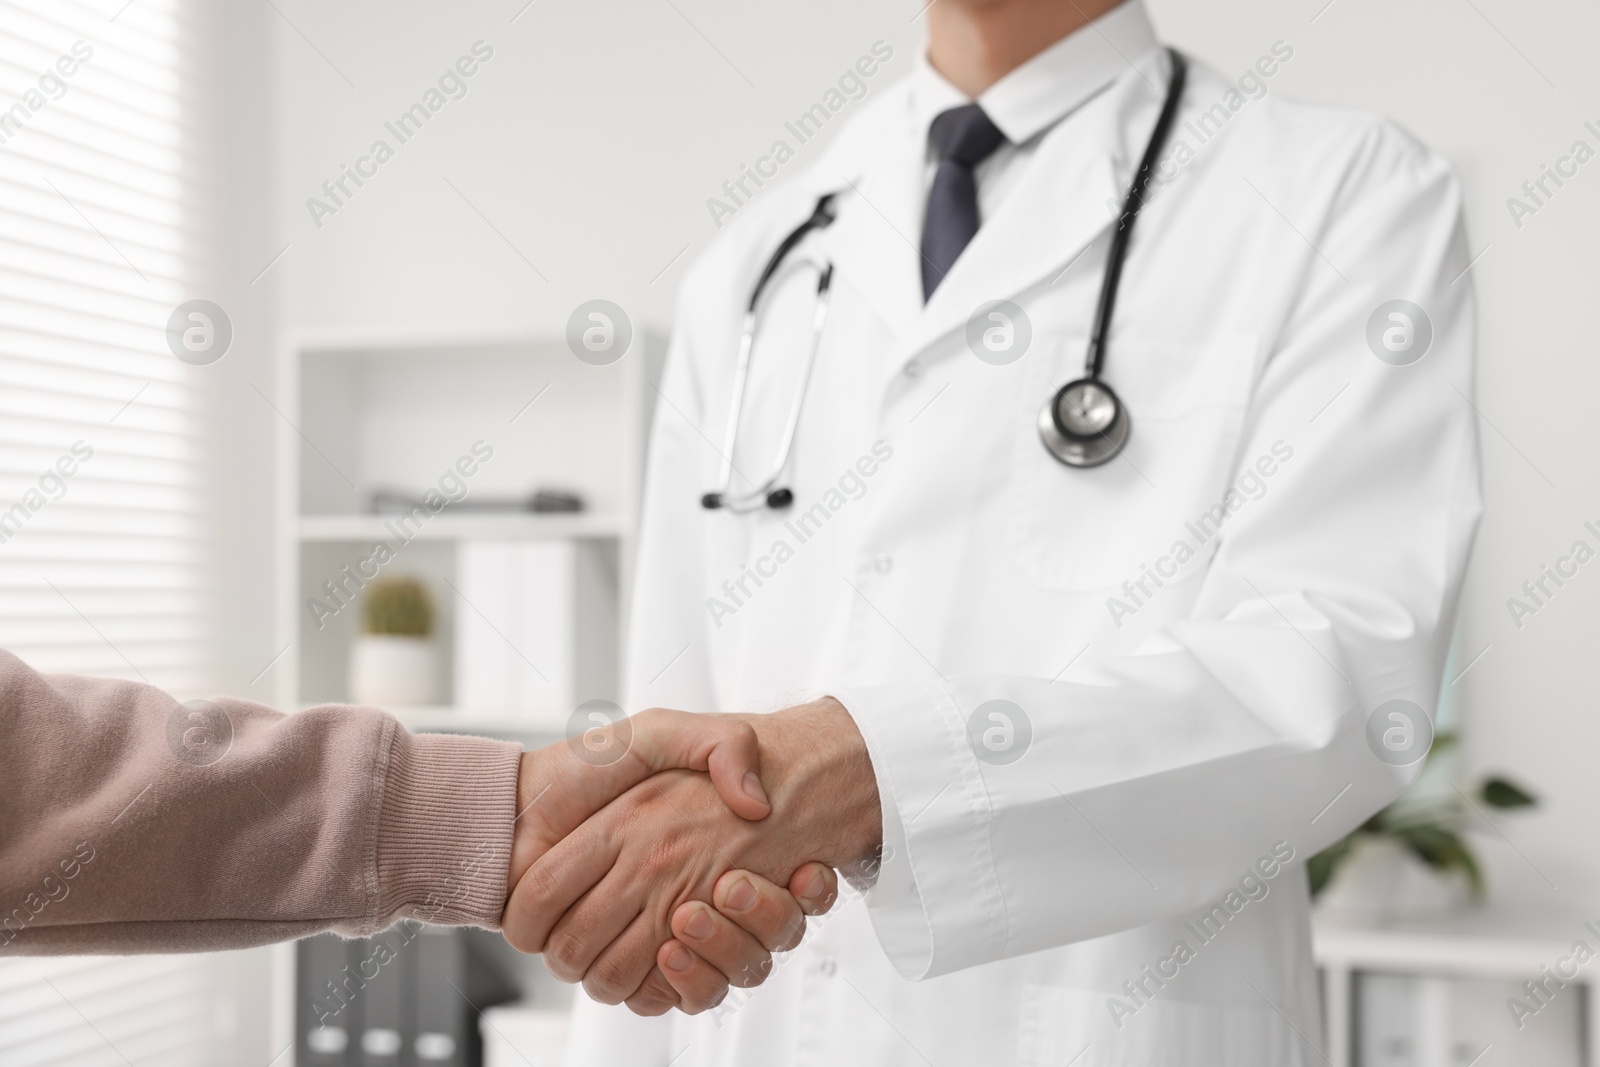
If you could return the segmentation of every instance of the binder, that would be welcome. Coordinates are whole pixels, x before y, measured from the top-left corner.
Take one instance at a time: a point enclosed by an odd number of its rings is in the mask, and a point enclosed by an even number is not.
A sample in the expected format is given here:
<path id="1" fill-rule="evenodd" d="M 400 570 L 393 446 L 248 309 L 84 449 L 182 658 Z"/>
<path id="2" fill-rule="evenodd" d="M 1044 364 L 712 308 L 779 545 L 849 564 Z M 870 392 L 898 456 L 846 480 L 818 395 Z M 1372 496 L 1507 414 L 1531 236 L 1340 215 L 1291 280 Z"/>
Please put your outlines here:
<path id="1" fill-rule="evenodd" d="M 413 1046 L 417 1067 L 481 1067 L 483 1051 L 478 1018 L 482 1011 L 515 998 L 518 991 L 482 952 L 473 948 L 470 931 L 458 928 L 429 927 L 416 939 L 415 1038 Z"/>
<path id="2" fill-rule="evenodd" d="M 355 1061 L 365 1067 L 398 1067 L 410 1061 L 403 1054 L 412 1041 L 408 1018 L 409 989 L 413 979 L 413 969 L 407 965 L 410 947 L 414 944 L 417 924 L 403 921 L 390 930 L 355 944 L 365 947 L 359 973 L 367 980 L 362 992 L 362 1027 Z"/>
<path id="3" fill-rule="evenodd" d="M 299 942 L 296 967 L 296 1064 L 300 1067 L 482 1067 L 483 1048 L 479 1028 L 479 1012 L 516 998 L 518 991 L 484 952 L 473 945 L 474 932 L 461 927 L 434 927 L 406 920 L 380 935 L 348 941 L 327 933 Z"/>
<path id="4" fill-rule="evenodd" d="M 457 547 L 457 586 L 467 604 L 458 606 L 456 621 L 456 704 L 463 708 L 524 711 L 532 709 L 569 708 L 577 702 L 575 611 L 577 546 L 565 541 L 506 542 L 466 540 Z"/>
<path id="5" fill-rule="evenodd" d="M 348 1067 L 353 1062 L 349 1057 L 353 1034 L 359 1033 L 360 1006 L 355 992 L 345 980 L 349 956 L 347 942 L 333 934 L 324 934 L 299 941 L 296 957 L 296 1064 L 302 1067 Z"/>

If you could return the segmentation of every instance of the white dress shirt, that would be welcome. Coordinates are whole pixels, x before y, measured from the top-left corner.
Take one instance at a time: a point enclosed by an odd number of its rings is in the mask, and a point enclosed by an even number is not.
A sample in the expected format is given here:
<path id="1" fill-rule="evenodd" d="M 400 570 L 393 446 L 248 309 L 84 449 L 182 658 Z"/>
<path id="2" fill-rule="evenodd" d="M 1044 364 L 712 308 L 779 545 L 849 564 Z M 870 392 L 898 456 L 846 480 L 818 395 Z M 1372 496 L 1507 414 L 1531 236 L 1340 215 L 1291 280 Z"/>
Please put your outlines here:
<path id="1" fill-rule="evenodd" d="M 981 223 L 996 212 L 1048 130 L 1104 91 L 1130 69 L 1130 58 L 1142 57 L 1157 46 L 1157 39 L 1140 3 L 1122 3 L 1087 29 L 1068 35 L 997 81 L 975 100 L 1007 140 L 975 169 Z M 939 74 L 924 52 L 919 52 L 911 76 L 913 123 L 926 134 L 934 118 L 941 112 L 975 102 Z M 930 188 L 938 164 L 929 145 L 924 190 Z"/>

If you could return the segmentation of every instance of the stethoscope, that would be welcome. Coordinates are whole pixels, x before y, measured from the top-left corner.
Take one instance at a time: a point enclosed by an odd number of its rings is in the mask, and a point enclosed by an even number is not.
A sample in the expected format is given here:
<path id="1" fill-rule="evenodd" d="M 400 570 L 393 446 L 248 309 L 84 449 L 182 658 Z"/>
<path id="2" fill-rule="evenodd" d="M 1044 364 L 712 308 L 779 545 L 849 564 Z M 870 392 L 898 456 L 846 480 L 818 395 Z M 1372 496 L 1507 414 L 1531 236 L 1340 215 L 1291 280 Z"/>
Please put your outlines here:
<path id="1" fill-rule="evenodd" d="M 1186 80 L 1186 61 L 1178 51 L 1168 48 L 1171 70 L 1165 100 L 1125 199 L 1111 243 L 1086 353 L 1084 376 L 1064 384 L 1042 405 L 1037 430 L 1048 453 L 1066 466 L 1084 468 L 1103 465 L 1123 451 L 1131 431 L 1131 418 L 1117 394 L 1102 378 L 1109 329 L 1128 244 L 1160 152 L 1171 129 Z M 793 503 L 793 491 L 779 485 L 790 457 L 827 314 L 833 266 L 818 264 L 817 298 L 809 347 L 773 464 L 768 475 L 747 494 L 732 493 L 733 458 L 763 291 L 791 251 L 812 231 L 824 229 L 834 221 L 833 192 L 819 199 L 812 215 L 788 234 L 773 252 L 755 284 L 744 317 L 719 477 L 721 489 L 703 495 L 702 507 L 742 512 L 760 507 L 783 508 Z"/>
<path id="2" fill-rule="evenodd" d="M 834 221 L 833 192 L 820 197 L 811 216 L 786 236 L 764 267 L 751 294 L 744 317 L 719 477 L 720 490 L 704 494 L 700 500 L 705 509 L 725 508 L 734 512 L 745 512 L 764 505 L 774 509 L 786 507 L 794 501 L 791 489 L 777 485 L 789 461 L 827 314 L 833 266 L 817 264 L 818 275 L 817 292 L 810 343 L 773 466 L 767 477 L 748 493 L 737 495 L 732 492 L 733 460 L 758 317 L 758 308 L 763 292 L 791 250 L 812 231 L 824 229 Z"/>

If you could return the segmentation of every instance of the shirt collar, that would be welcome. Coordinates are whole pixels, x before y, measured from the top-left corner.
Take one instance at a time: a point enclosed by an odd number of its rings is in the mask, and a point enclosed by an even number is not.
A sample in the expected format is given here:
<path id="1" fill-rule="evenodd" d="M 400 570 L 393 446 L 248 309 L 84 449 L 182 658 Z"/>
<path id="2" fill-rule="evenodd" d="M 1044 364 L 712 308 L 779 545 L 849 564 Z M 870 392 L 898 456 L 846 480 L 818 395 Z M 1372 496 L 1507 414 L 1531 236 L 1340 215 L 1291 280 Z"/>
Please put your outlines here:
<path id="1" fill-rule="evenodd" d="M 1159 43 L 1141 0 L 1126 0 L 1107 14 L 1061 39 L 999 80 L 979 97 L 977 101 L 1011 144 L 1021 145 L 1045 131 L 1109 86 L 1118 76 Z M 912 78 L 913 116 L 924 143 L 932 119 L 943 111 L 974 102 L 933 69 L 924 52 L 919 53 Z"/>

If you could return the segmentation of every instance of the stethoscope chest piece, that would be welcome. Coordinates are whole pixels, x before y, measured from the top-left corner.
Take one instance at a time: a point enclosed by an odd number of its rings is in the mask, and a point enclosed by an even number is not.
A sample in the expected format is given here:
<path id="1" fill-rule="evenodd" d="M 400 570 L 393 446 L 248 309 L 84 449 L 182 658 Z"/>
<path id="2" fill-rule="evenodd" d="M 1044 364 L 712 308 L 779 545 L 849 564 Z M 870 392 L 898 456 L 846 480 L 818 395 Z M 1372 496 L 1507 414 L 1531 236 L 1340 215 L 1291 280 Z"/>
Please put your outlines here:
<path id="1" fill-rule="evenodd" d="M 1122 450 L 1129 436 L 1131 421 L 1124 406 L 1109 385 L 1095 378 L 1081 378 L 1065 384 L 1049 398 L 1041 409 L 1038 421 L 1039 434 L 1047 451 L 1065 465 L 1082 468 L 1101 465 L 1113 458 Z"/>

